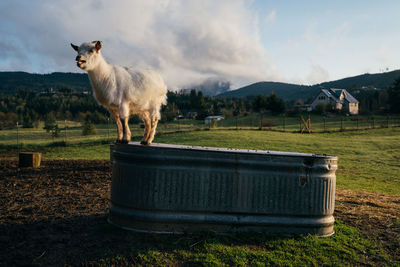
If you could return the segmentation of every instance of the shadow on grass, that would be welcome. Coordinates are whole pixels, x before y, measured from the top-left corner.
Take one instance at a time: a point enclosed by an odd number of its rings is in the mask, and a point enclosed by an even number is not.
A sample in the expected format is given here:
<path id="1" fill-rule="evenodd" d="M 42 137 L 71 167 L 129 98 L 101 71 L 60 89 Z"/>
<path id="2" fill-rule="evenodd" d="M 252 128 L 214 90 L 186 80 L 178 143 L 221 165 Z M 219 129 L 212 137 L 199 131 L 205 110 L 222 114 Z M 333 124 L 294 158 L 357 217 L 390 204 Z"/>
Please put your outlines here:
<path id="1" fill-rule="evenodd" d="M 195 250 L 207 244 L 216 243 L 226 245 L 260 245 L 269 240 L 279 240 L 292 238 L 287 236 L 272 236 L 265 234 L 245 234 L 217 235 L 211 232 L 206 232 L 177 235 L 163 235 L 139 233 L 119 229 L 107 222 L 107 215 L 94 215 L 62 219 L 44 220 L 32 223 L 19 224 L 5 223 L 0 225 L 1 246 L 0 251 L 0 261 L 4 266 L 37 265 L 45 266 L 54 265 L 74 265 L 109 264 L 117 262 L 121 263 L 126 262 L 134 264 L 152 261 L 141 256 L 142 252 L 172 253 L 178 250 Z M 175 258 L 175 263 L 179 263 L 179 258 Z"/>

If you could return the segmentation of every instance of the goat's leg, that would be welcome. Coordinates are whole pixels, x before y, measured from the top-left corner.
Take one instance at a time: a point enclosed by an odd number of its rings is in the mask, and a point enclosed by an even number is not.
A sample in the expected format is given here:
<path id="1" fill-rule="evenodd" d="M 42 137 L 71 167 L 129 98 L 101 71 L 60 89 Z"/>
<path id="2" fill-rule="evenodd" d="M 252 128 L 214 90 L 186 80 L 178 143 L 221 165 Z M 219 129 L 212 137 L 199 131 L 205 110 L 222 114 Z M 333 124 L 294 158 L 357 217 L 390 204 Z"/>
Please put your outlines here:
<path id="1" fill-rule="evenodd" d="M 122 125 L 123 129 L 123 134 L 122 143 L 128 144 L 131 139 L 131 133 L 128 122 L 129 120 L 129 116 L 122 119 L 123 121 Z"/>
<path id="2" fill-rule="evenodd" d="M 110 112 L 113 117 L 114 118 L 117 125 L 117 139 L 116 141 L 117 143 L 122 141 L 123 135 L 123 129 L 122 124 L 120 120 L 120 117 L 118 111 L 114 110 L 110 110 Z"/>
<path id="3" fill-rule="evenodd" d="M 145 126 L 143 140 L 142 138 L 141 144 L 146 145 L 148 145 L 148 141 L 151 129 L 151 121 L 150 117 L 148 113 L 143 113 L 142 116 L 142 118 L 144 122 Z"/>
<path id="4" fill-rule="evenodd" d="M 122 133 L 123 131 L 122 143 L 128 143 L 131 139 L 131 134 L 128 123 L 129 119 L 129 104 L 125 103 L 124 103 L 119 107 L 119 111 L 122 122 Z"/>
<path id="5" fill-rule="evenodd" d="M 154 139 L 155 134 L 159 118 L 157 117 L 156 117 L 152 119 L 151 124 L 151 128 L 148 140 L 148 145 L 150 145 Z"/>

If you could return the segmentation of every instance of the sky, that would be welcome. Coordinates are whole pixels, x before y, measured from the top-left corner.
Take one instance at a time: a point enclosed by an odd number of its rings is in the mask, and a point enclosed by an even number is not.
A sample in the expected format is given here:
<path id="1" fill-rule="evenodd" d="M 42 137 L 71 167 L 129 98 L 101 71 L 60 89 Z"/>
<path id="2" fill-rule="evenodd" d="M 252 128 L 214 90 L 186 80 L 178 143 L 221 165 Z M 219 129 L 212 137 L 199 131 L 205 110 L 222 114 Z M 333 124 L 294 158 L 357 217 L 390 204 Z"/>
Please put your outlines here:
<path id="1" fill-rule="evenodd" d="M 272 81 L 305 84 L 314 84 L 366 73 L 375 73 L 400 69 L 400 20 L 398 16 L 400 9 L 400 0 L 309 1 L 227 0 L 117 0 L 113 1 L 101 0 L 25 0 L 0 0 L 0 71 L 24 71 L 34 73 L 69 72 L 84 72 L 77 68 L 75 62 L 76 53 L 70 46 L 70 42 L 78 45 L 84 42 L 98 40 L 103 42 L 102 55 L 112 64 L 140 68 L 152 68 L 161 73 L 170 89 L 177 89 L 200 83 L 206 79 L 213 78 L 231 82 L 233 89 L 259 81 Z"/>

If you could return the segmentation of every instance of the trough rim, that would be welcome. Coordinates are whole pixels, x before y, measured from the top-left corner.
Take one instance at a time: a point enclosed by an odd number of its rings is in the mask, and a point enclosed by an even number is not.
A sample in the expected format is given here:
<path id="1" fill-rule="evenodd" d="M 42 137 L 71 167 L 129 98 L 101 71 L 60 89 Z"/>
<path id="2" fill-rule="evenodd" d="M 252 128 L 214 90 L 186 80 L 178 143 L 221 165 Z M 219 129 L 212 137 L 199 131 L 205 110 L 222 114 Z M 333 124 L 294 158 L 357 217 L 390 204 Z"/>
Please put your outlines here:
<path id="1" fill-rule="evenodd" d="M 338 160 L 338 156 L 334 155 L 323 154 L 313 153 L 291 152 L 282 151 L 266 150 L 245 149 L 231 148 L 210 147 L 204 146 L 181 145 L 173 144 L 157 143 L 153 143 L 147 146 L 143 145 L 138 142 L 130 142 L 127 144 L 122 144 L 114 143 L 116 144 L 111 144 L 111 148 L 116 147 L 123 147 L 127 148 L 132 146 L 136 147 L 140 147 L 144 149 L 180 149 L 188 151 L 214 152 L 238 154 L 266 155 L 272 156 L 295 157 L 307 157 L 330 160 Z"/>

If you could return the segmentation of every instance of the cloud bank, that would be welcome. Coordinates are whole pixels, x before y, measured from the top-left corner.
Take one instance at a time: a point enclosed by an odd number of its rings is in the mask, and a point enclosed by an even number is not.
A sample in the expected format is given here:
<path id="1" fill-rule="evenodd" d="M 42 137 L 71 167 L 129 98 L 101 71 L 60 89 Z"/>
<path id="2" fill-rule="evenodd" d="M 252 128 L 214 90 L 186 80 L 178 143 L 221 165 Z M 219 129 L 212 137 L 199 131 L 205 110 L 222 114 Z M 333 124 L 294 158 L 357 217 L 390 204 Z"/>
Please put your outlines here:
<path id="1" fill-rule="evenodd" d="M 87 1 L 48 0 L 38 1 L 11 1 L 3 0 L 0 5 L 0 70 L 21 70 L 35 72 L 78 71 L 74 62 L 75 52 L 70 48 L 69 43 L 79 44 L 86 41 L 103 40 L 103 54 L 110 63 L 129 66 L 151 67 L 161 72 L 170 88 L 175 89 L 198 83 L 209 78 L 220 78 L 230 81 L 235 87 L 262 80 L 276 80 L 279 73 L 269 59 L 259 37 L 257 18 L 244 0 L 220 0 L 186 1 L 182 0 L 112 1 L 99 0 Z"/>

